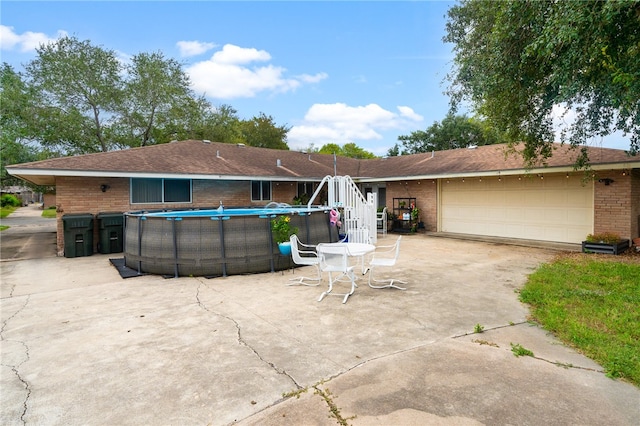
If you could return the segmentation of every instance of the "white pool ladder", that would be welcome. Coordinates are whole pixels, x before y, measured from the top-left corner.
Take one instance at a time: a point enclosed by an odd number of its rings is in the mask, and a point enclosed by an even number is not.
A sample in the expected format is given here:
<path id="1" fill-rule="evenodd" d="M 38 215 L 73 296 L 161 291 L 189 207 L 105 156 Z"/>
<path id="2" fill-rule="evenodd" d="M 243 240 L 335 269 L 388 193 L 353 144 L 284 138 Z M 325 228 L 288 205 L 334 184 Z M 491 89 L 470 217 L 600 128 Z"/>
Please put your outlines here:
<path id="1" fill-rule="evenodd" d="M 328 206 L 341 211 L 341 219 L 342 225 L 341 232 L 347 235 L 349 242 L 356 242 L 374 244 L 377 242 L 377 194 L 373 193 L 368 193 L 366 199 L 350 176 L 332 176 L 328 175 L 323 178 L 308 203 L 308 207 L 311 207 L 315 199 L 325 185 L 327 186 Z"/>

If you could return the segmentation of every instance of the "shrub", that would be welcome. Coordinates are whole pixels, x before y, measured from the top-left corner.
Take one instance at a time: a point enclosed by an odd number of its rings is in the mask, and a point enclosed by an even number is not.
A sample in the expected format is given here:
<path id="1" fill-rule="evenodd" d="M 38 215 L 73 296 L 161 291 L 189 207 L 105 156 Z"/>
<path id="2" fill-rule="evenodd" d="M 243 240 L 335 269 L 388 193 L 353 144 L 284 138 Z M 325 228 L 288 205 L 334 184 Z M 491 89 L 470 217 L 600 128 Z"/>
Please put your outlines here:
<path id="1" fill-rule="evenodd" d="M 0 201 L 1 207 L 5 207 L 9 206 L 14 207 L 20 207 L 21 203 L 20 199 L 15 196 L 11 194 L 4 194 L 0 197 Z"/>
<path id="2" fill-rule="evenodd" d="M 596 243 L 602 243 L 611 244 L 616 243 L 621 240 L 620 235 L 616 233 L 606 232 L 605 233 L 591 234 L 587 235 L 586 240 L 587 242 Z"/>
<path id="3" fill-rule="evenodd" d="M 288 242 L 292 234 L 296 234 L 299 228 L 290 226 L 290 216 L 283 215 L 271 221 L 273 235 L 277 243 Z"/>

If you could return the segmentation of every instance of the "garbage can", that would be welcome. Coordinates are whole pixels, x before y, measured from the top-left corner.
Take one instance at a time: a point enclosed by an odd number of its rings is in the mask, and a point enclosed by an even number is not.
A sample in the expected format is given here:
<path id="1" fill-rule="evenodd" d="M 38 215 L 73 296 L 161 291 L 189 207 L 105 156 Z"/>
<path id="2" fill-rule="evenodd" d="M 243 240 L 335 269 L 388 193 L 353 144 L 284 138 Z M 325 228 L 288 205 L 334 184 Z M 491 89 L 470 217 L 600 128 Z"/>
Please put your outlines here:
<path id="1" fill-rule="evenodd" d="M 64 256 L 70 258 L 93 255 L 93 215 L 88 213 L 86 214 L 67 214 L 62 217 L 64 232 Z"/>
<path id="2" fill-rule="evenodd" d="M 103 254 L 118 253 L 123 251 L 123 240 L 124 218 L 123 213 L 108 213 L 104 212 L 97 215 L 97 219 L 99 238 L 98 251 Z"/>

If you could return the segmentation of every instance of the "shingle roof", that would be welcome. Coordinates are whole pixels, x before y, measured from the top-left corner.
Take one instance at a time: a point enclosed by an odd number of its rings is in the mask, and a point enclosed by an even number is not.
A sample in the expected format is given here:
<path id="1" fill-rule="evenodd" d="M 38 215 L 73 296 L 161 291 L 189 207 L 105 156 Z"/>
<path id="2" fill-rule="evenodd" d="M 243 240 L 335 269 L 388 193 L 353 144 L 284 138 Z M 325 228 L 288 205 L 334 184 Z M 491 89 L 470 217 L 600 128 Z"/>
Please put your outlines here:
<path id="1" fill-rule="evenodd" d="M 464 148 L 381 159 L 363 161 L 360 170 L 360 178 L 370 177 L 381 178 L 425 176 L 433 177 L 445 175 L 449 176 L 465 174 L 482 173 L 504 171 L 522 171 L 526 169 L 522 156 L 514 152 L 523 147 L 517 145 L 510 151 L 507 144 L 499 144 L 468 148 Z M 634 167 L 640 166 L 640 157 L 631 157 L 623 150 L 589 147 L 589 157 L 592 165 L 636 163 Z M 553 144 L 553 156 L 546 160 L 544 165 L 541 161 L 535 168 L 562 168 L 573 167 L 580 152 L 565 145 Z"/>
<path id="2" fill-rule="evenodd" d="M 56 158 L 6 167 L 10 173 L 40 184 L 53 184 L 55 176 L 73 175 L 78 176 L 129 176 L 152 175 L 226 179 L 259 178 L 274 180 L 319 180 L 325 176 L 334 174 L 334 155 L 278 150 L 192 140 L 184 141 L 102 153 Z M 354 178 L 371 179 L 381 179 L 463 174 L 524 169 L 522 158 L 514 155 L 505 156 L 506 145 L 491 145 L 468 149 L 458 149 L 405 156 L 361 160 L 338 156 L 335 166 L 338 175 L 349 175 Z M 592 164 L 609 164 L 634 163 L 636 168 L 640 166 L 640 158 L 627 156 L 624 151 L 604 148 L 588 148 Z M 553 156 L 547 161 L 548 167 L 568 167 L 574 164 L 578 152 L 556 143 Z"/>

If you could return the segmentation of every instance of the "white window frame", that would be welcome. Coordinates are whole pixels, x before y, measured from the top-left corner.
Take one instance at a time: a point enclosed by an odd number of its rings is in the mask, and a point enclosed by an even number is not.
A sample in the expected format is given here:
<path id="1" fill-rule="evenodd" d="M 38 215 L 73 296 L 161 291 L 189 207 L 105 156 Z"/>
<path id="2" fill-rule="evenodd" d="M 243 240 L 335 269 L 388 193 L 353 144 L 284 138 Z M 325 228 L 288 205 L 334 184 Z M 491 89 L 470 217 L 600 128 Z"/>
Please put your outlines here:
<path id="1" fill-rule="evenodd" d="M 250 194 L 252 202 L 259 201 L 271 201 L 272 197 L 273 190 L 273 186 L 271 181 L 267 181 L 261 180 L 262 181 L 252 180 L 250 184 Z M 257 182 L 260 186 L 260 198 L 255 200 L 254 195 L 253 187 Z M 268 183 L 268 193 L 266 199 L 264 192 L 264 185 Z"/>

